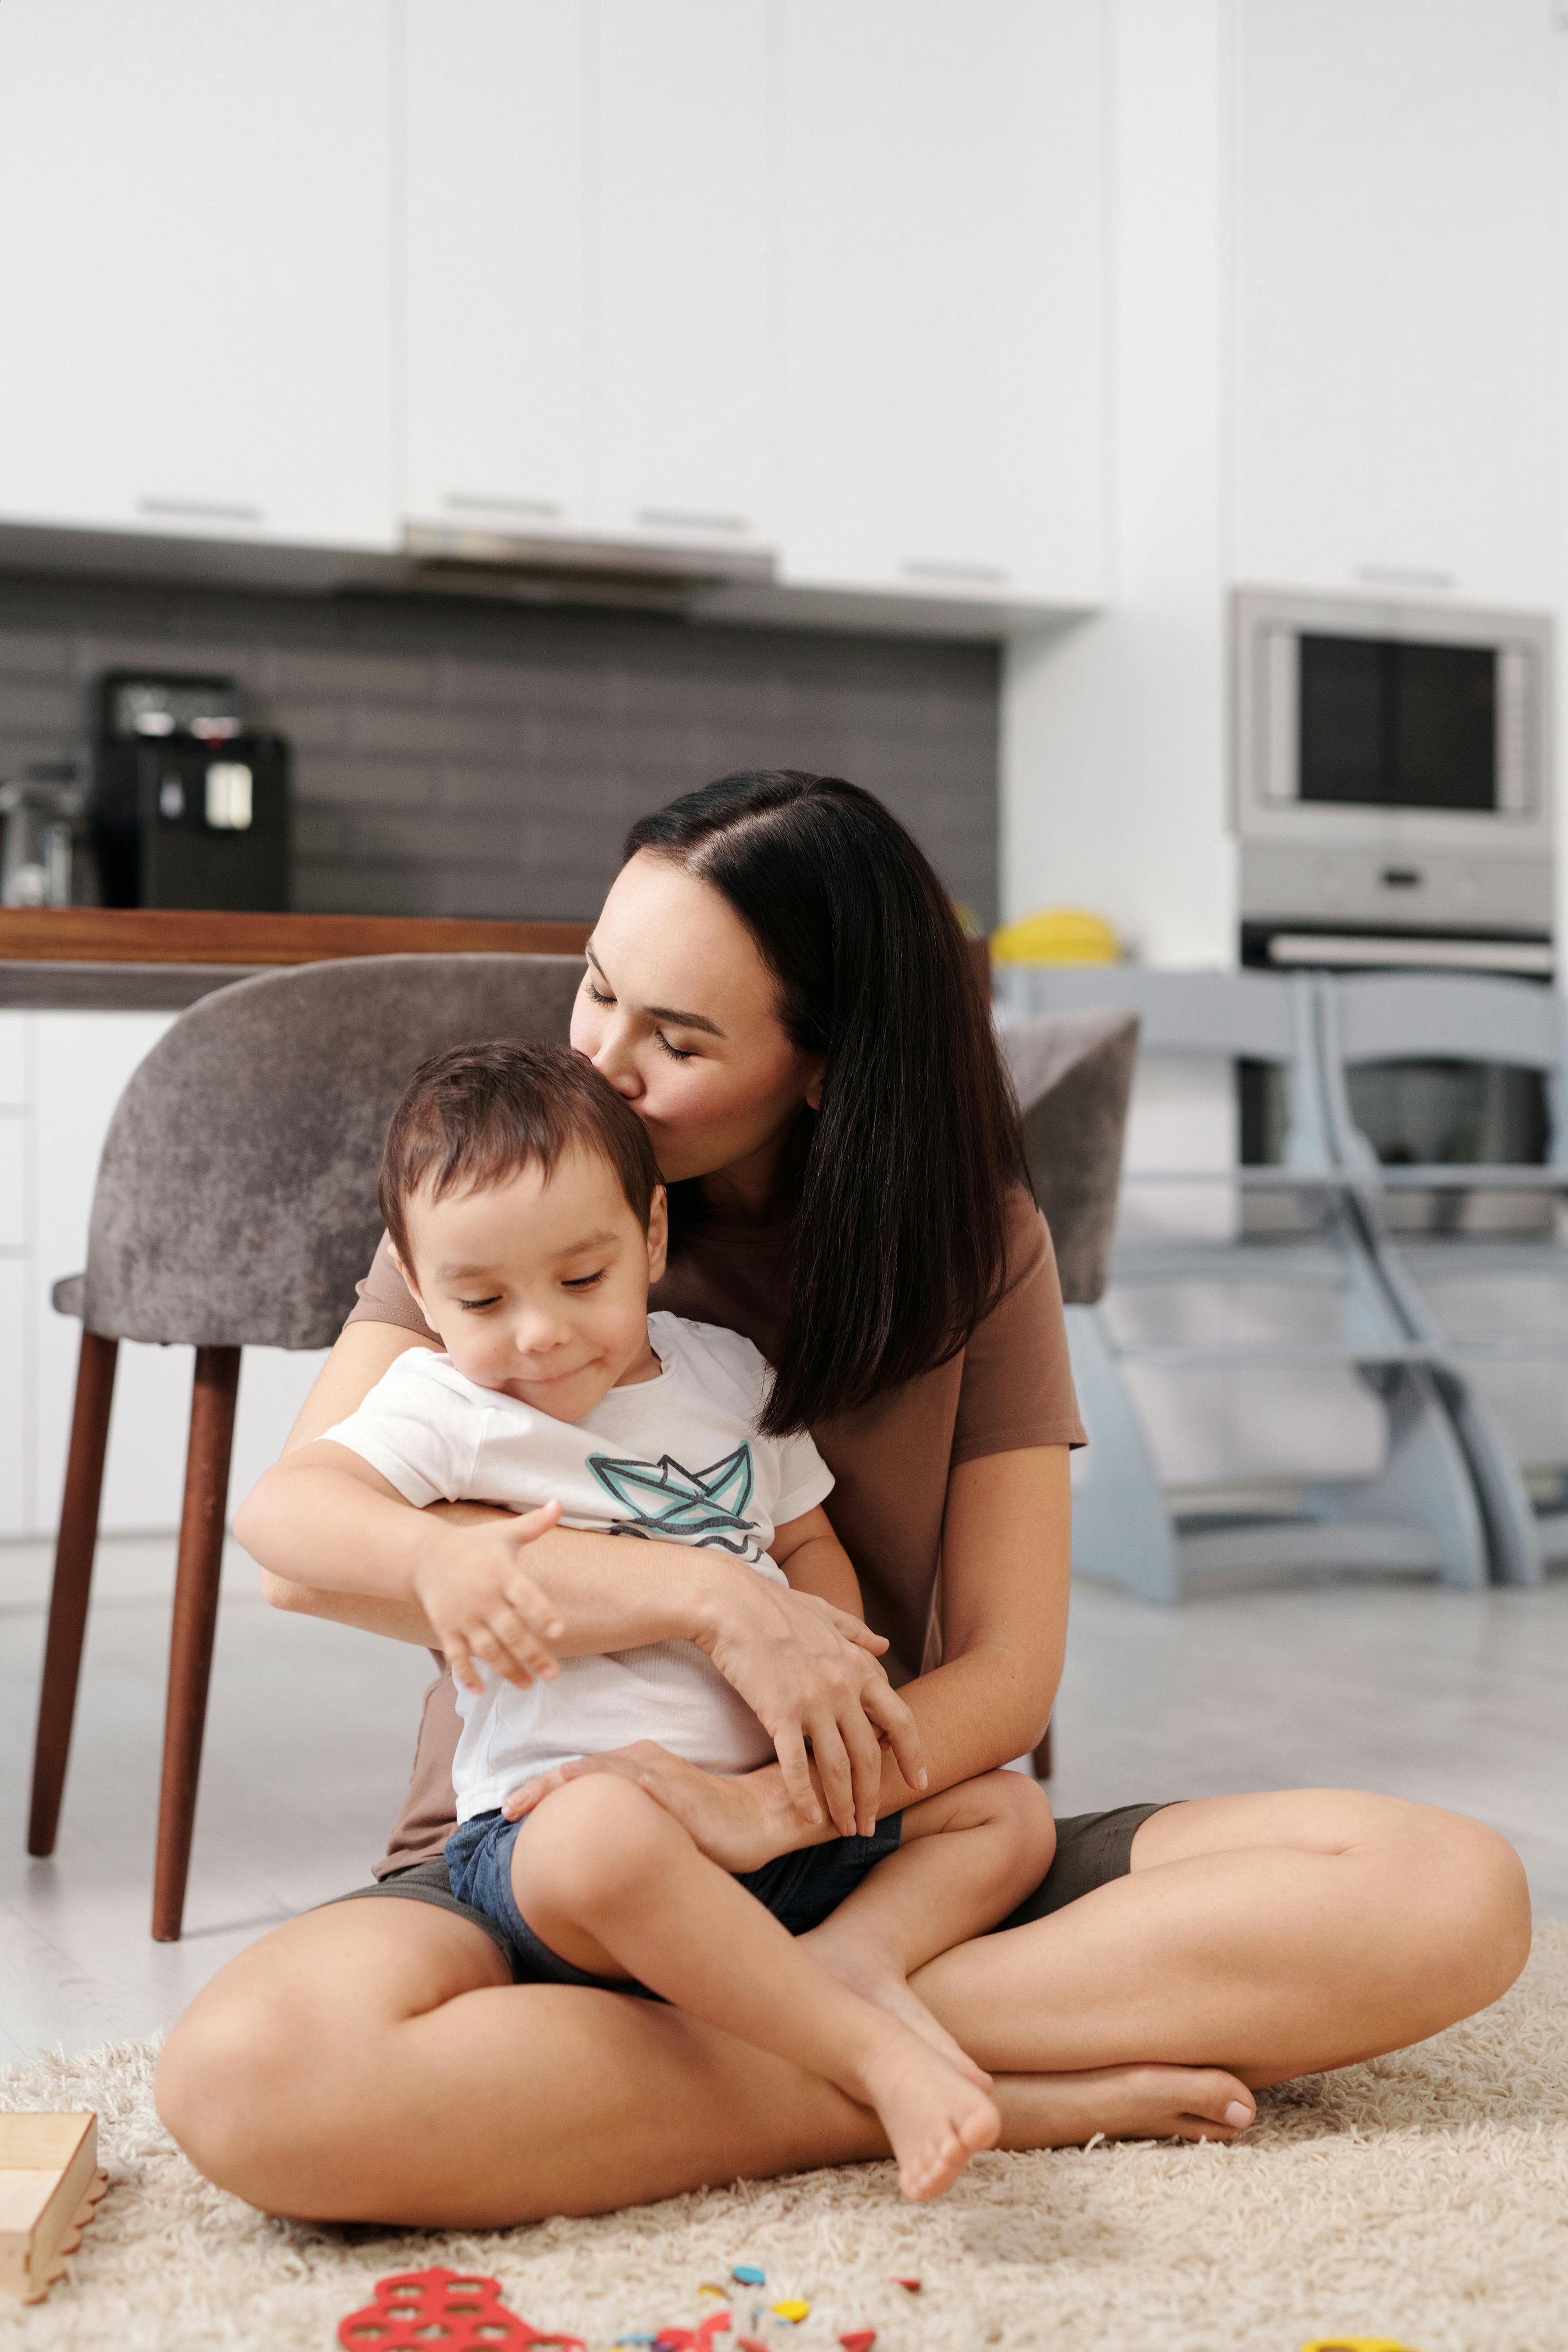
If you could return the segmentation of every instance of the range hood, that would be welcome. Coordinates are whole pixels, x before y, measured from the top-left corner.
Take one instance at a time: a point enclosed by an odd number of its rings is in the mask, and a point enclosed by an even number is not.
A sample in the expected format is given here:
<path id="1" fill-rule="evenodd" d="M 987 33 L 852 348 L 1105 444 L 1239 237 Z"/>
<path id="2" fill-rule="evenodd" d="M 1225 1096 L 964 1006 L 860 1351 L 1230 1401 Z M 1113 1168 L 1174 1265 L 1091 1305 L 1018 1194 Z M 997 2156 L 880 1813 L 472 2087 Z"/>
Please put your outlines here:
<path id="1" fill-rule="evenodd" d="M 410 524 L 404 530 L 404 556 L 394 584 L 407 592 L 452 594 L 532 603 L 678 608 L 703 593 L 728 586 L 766 587 L 776 579 L 776 559 L 770 550 L 546 536 L 523 537 L 463 527 Z"/>

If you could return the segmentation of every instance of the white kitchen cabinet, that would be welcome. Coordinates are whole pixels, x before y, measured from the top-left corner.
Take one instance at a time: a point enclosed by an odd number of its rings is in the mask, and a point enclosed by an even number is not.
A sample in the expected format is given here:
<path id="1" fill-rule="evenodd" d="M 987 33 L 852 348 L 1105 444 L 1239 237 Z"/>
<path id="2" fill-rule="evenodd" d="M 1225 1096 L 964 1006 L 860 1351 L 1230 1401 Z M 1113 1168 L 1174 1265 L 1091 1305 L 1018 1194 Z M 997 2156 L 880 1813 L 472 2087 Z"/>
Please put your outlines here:
<path id="1" fill-rule="evenodd" d="M 1304 587 L 1381 589 L 1416 595 L 1452 589 L 1478 601 L 1554 604 L 1561 576 L 1563 167 L 1563 106 L 1568 40 L 1538 0 L 1247 0 L 1237 13 L 1236 200 L 1236 572 L 1241 579 Z"/>
<path id="2" fill-rule="evenodd" d="M 408 519 L 421 524 L 527 536 L 582 529 L 587 521 L 588 78 L 588 16 L 582 0 L 406 0 L 403 33 L 405 499 Z"/>
<path id="3" fill-rule="evenodd" d="M 413 523 L 530 537 L 564 531 L 618 540 L 745 545 L 765 539 L 769 486 L 767 0 L 477 0 L 457 11 L 437 0 L 409 0 L 405 34 L 406 511 Z"/>
<path id="4" fill-rule="evenodd" d="M 141 0 L 132 8 L 89 0 L 9 0 L 0 13 L 0 290 L 7 356 L 0 384 L 0 520 L 227 539 L 372 547 L 387 544 L 392 529 L 390 36 L 387 0 Z"/>
<path id="5" fill-rule="evenodd" d="M 599 0 L 595 201 L 597 232 L 595 319 L 597 520 L 609 536 L 741 545 L 769 540 L 770 289 L 767 3 L 757 0 Z"/>
<path id="6" fill-rule="evenodd" d="M 790 580 L 928 593 L 1089 604 L 1103 593 L 1104 422 L 1101 25 L 1096 0 L 992 0 L 983 8 L 954 7 L 951 0 L 788 0 L 776 19 L 782 176 L 778 198 L 783 366 L 776 394 L 781 461 L 780 533 Z"/>

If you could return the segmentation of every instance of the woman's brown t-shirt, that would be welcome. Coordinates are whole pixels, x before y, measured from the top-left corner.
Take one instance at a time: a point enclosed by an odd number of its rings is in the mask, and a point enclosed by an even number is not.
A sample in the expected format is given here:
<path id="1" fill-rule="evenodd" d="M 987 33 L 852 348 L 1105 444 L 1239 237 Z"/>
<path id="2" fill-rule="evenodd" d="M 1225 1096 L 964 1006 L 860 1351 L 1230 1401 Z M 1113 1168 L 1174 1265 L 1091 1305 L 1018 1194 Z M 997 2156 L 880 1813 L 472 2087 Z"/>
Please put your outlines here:
<path id="1" fill-rule="evenodd" d="M 811 1432 L 837 1482 L 825 1507 L 859 1576 L 868 1622 L 890 1641 L 884 1663 L 896 1682 L 930 1668 L 941 1656 L 935 1602 L 947 1483 L 952 1465 L 1026 1447 L 1085 1443 L 1075 1399 L 1056 1262 L 1045 1220 L 1020 1192 L 1009 1202 L 1007 1284 L 1003 1296 L 954 1360 Z M 710 1223 L 690 1238 L 651 1295 L 653 1307 L 738 1330 L 773 1359 L 786 1309 L 788 1225 L 761 1229 Z M 451 1769 L 459 1727 L 450 1677 L 443 1673 L 426 1694 L 411 1784 L 378 1874 L 440 1853 L 455 1825 Z M 409 1295 L 384 1240 L 348 1320 L 387 1322 L 436 1339 Z"/>

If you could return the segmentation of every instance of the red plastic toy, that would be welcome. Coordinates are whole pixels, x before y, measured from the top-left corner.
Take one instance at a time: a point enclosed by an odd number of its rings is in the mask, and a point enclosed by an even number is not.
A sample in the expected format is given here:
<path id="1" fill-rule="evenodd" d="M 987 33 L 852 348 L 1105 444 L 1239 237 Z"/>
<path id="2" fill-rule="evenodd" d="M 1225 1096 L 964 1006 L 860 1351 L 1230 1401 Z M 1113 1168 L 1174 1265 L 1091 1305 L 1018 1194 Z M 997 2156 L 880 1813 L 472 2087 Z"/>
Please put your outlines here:
<path id="1" fill-rule="evenodd" d="M 695 2331 L 675 2327 L 660 2330 L 654 2339 L 654 2352 L 710 2352 L 714 2335 L 729 2333 L 731 2324 L 731 2314 L 726 2309 L 709 2315 Z"/>
<path id="2" fill-rule="evenodd" d="M 374 2304 L 351 2314 L 338 2324 L 337 2341 L 345 2352 L 522 2352 L 522 2347 L 553 2346 L 561 2352 L 587 2352 L 583 2339 L 562 2333 L 537 2329 L 504 2306 L 497 2280 L 438 2268 L 392 2276 L 376 2282 Z"/>

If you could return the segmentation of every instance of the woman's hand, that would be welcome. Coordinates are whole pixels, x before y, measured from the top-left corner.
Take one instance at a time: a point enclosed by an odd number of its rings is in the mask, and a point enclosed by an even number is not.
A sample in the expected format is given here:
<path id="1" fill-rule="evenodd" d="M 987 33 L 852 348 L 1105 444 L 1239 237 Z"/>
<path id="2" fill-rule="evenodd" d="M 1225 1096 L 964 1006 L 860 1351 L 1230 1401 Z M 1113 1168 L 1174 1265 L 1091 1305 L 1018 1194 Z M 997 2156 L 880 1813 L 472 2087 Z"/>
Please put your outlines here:
<path id="1" fill-rule="evenodd" d="M 926 1786 L 926 1767 L 914 1717 L 888 1682 L 877 1654 L 888 1645 L 859 1621 L 815 1596 L 795 1592 L 744 1570 L 710 1612 L 710 1622 L 693 1638 L 756 1716 L 773 1742 L 784 1784 L 801 1823 L 815 1828 L 822 1819 L 807 1759 L 807 1740 L 831 1822 L 839 1834 L 868 1834 L 875 1824 L 881 1784 L 883 1743 L 889 1747 L 909 1786 Z"/>
<path id="2" fill-rule="evenodd" d="M 569 1780 L 592 1773 L 613 1773 L 630 1780 L 651 1794 L 689 1832 L 702 1853 L 730 1873 L 749 1871 L 815 1840 L 803 1835 L 795 1806 L 789 1801 L 774 1766 L 736 1776 L 716 1775 L 647 1740 L 617 1750 L 574 1760 L 509 1792 L 501 1809 L 507 1820 L 521 1820 L 552 1791 Z"/>

